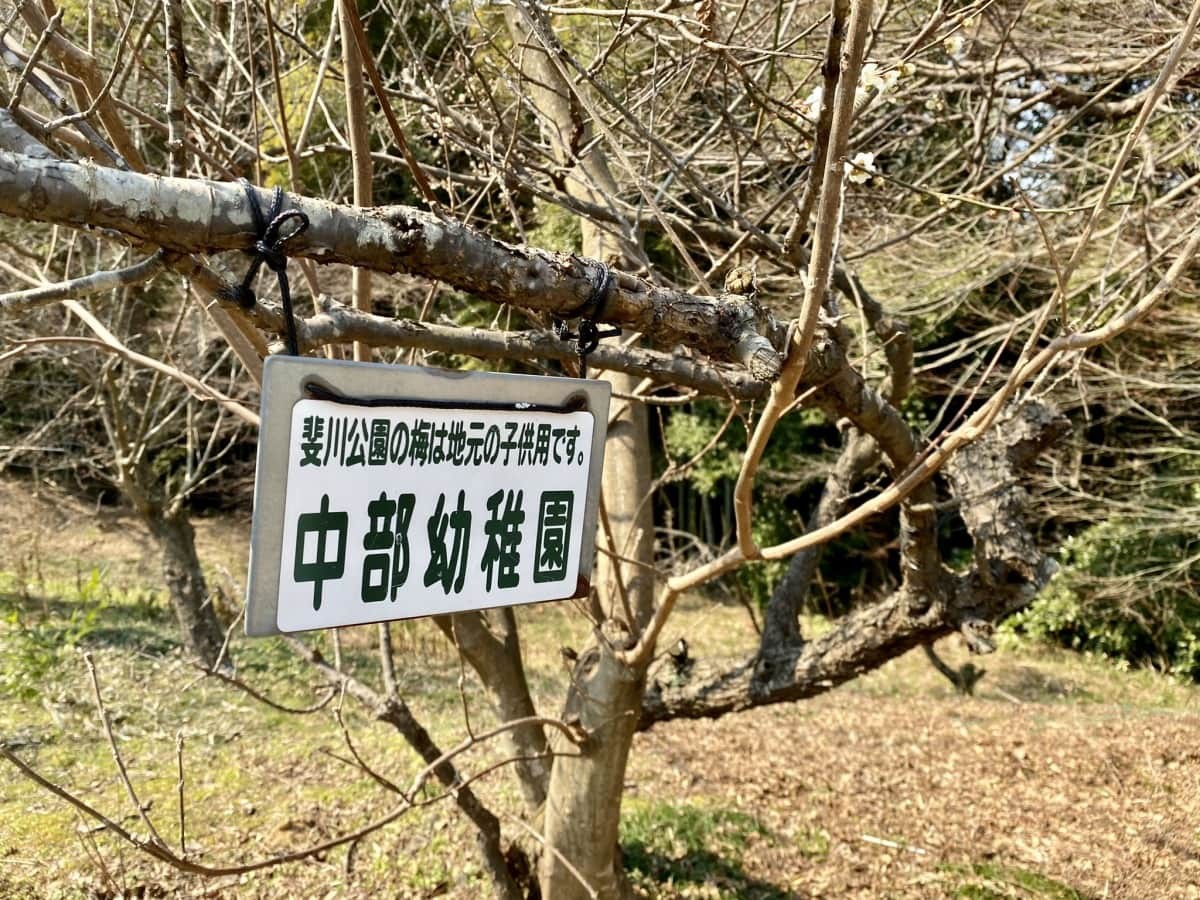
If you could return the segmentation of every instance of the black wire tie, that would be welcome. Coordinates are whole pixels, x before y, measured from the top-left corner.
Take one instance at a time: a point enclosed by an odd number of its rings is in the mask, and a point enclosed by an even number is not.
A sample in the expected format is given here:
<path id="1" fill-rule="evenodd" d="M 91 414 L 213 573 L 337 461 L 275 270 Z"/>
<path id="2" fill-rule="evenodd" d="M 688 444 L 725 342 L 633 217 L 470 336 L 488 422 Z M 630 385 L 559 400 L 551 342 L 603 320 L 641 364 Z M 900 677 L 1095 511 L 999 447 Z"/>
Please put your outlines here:
<path id="1" fill-rule="evenodd" d="M 257 190 L 247 179 L 238 179 L 245 192 L 254 222 L 257 237 L 251 249 L 246 251 L 252 258 L 250 266 L 241 284 L 233 289 L 233 298 L 243 309 L 253 309 L 257 300 L 252 286 L 261 266 L 265 264 L 277 276 L 286 330 L 286 342 L 289 355 L 300 356 L 297 332 L 287 273 L 286 244 L 306 231 L 310 223 L 306 214 L 298 210 L 283 210 L 284 196 L 281 187 L 275 186 L 270 213 L 265 217 L 259 203 Z M 295 223 L 289 230 L 284 227 L 289 223 Z"/>
<path id="2" fill-rule="evenodd" d="M 575 350 L 579 358 L 580 372 L 579 377 L 586 378 L 587 358 L 599 345 L 599 341 L 604 338 L 619 336 L 622 332 L 620 327 L 600 328 L 596 322 L 604 317 L 606 307 L 615 286 L 615 277 L 610 266 L 598 260 L 592 271 L 591 288 L 588 299 L 582 304 L 562 317 L 553 316 L 553 331 L 561 340 L 575 340 Z M 576 332 L 567 327 L 566 319 L 580 317 Z"/>

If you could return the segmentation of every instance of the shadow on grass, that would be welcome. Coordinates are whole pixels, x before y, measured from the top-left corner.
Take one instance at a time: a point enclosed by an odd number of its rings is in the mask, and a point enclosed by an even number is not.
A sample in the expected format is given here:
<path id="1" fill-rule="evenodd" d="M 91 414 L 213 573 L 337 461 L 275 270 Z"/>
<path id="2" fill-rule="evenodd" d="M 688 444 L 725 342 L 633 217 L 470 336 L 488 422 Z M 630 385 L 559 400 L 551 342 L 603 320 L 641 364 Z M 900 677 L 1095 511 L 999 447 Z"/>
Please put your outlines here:
<path id="1" fill-rule="evenodd" d="M 770 832 L 753 816 L 737 811 L 705 806 L 633 801 L 629 803 L 621 824 L 624 865 L 632 880 L 644 888 L 660 885 L 707 885 L 716 888 L 721 897 L 755 900 L 789 900 L 800 895 L 749 875 L 742 866 L 742 858 L 752 839 L 771 840 Z"/>
<path id="2" fill-rule="evenodd" d="M 751 900 L 792 900 L 800 895 L 748 875 L 739 863 L 725 859 L 712 852 L 705 850 L 692 852 L 677 858 L 647 850 L 642 844 L 623 845 L 624 861 L 627 870 L 636 877 L 640 875 L 660 884 L 708 884 L 717 887 L 723 897 Z"/>
<path id="3" fill-rule="evenodd" d="M 82 595 L 19 592 L 0 587 L 0 623 L 7 627 L 8 641 L 50 648 L 73 647 L 108 647 L 135 650 L 153 655 L 164 655 L 179 646 L 175 620 L 165 600 L 148 591 L 132 591 L 117 595 L 93 590 L 89 592 L 85 583 Z"/>
<path id="4" fill-rule="evenodd" d="M 952 896 L 958 900 L 1001 900 L 1015 896 L 1034 898 L 1041 900 L 1087 900 L 1087 895 L 1063 883 L 1037 872 L 1019 867 L 990 862 L 967 865 L 944 865 L 941 869 L 963 878 L 962 882 L 957 885 Z"/>
<path id="5" fill-rule="evenodd" d="M 1027 665 L 1018 665 L 1011 670 L 996 677 L 996 686 L 1000 687 L 1022 700 L 1030 702 L 1081 701 L 1095 701 L 1099 698 L 1079 685 L 1036 667 Z"/>

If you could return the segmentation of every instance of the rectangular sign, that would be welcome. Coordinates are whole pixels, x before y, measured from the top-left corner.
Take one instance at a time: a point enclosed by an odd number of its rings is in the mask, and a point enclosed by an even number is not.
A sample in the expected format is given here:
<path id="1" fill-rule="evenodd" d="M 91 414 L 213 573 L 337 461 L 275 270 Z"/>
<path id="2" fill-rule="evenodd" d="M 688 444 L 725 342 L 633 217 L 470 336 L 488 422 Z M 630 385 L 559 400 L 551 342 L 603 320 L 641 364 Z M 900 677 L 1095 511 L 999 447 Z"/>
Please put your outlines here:
<path id="1" fill-rule="evenodd" d="M 267 361 L 247 609 L 248 634 L 290 632 L 573 597 L 585 592 L 590 569 L 609 392 L 607 383 L 532 376 L 448 373 L 425 369 L 279 357 Z"/>

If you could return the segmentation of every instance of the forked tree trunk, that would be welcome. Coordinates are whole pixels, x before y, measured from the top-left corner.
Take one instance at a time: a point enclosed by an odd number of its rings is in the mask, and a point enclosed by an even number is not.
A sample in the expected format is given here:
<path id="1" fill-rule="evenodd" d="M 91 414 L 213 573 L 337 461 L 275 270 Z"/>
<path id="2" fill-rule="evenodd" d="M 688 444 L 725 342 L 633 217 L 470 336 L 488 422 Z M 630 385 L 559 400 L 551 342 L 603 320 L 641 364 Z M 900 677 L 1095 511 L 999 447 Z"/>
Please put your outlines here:
<path id="1" fill-rule="evenodd" d="M 643 565 L 617 564 L 601 552 L 593 578 L 605 624 L 575 665 L 564 713 L 568 719 L 576 715 L 591 737 L 577 750 L 556 733 L 551 740 L 555 755 L 543 823 L 544 849 L 539 868 L 539 882 L 544 900 L 573 900 L 586 897 L 617 898 L 631 895 L 619 861 L 618 830 L 626 764 L 640 710 L 645 671 L 634 671 L 616 659 L 612 651 L 621 648 L 648 621 L 653 603 L 653 579 L 644 567 L 653 562 L 653 522 L 648 497 L 651 485 L 647 415 L 644 405 L 616 397 L 609 426 L 603 478 L 603 500 L 616 552 Z M 531 78 L 530 93 L 546 124 L 544 132 L 566 170 L 566 192 L 591 203 L 603 204 L 619 193 L 600 146 L 591 146 L 591 130 L 569 82 L 549 55 L 536 49 L 541 41 L 556 43 L 545 19 L 541 20 L 540 36 L 529 33 L 532 20 L 510 9 L 509 27 L 526 48 L 521 65 Z M 624 268 L 641 253 L 636 241 L 584 221 L 582 254 Z M 629 396 L 638 382 L 629 375 L 607 373 L 615 394 Z M 574 134 L 589 150 L 580 158 L 570 143 Z M 607 550 L 608 538 L 602 530 L 597 544 Z"/>
<path id="2" fill-rule="evenodd" d="M 158 544 L 161 553 L 163 578 L 180 627 L 181 636 L 187 652 L 208 668 L 216 664 L 223 641 L 223 631 L 218 621 L 209 597 L 206 583 L 196 551 L 194 531 L 185 513 L 180 512 L 172 515 L 146 516 L 146 522 Z"/>
<path id="3" fill-rule="evenodd" d="M 603 899 L 630 896 L 620 861 L 618 831 L 626 766 L 634 732 L 640 717 L 645 671 L 634 671 L 614 657 L 609 641 L 618 648 L 626 634 L 615 626 L 596 638 L 575 667 L 564 715 L 569 720 L 576 715 L 591 737 L 578 752 L 555 732 L 551 743 L 555 756 L 544 820 L 545 851 L 540 866 L 540 880 L 545 900 L 574 900 L 592 896 L 589 886 Z M 627 402 L 619 418 L 609 426 L 602 492 L 615 543 L 621 555 L 648 564 L 652 562 L 653 546 L 651 509 L 647 498 L 650 488 L 649 441 L 645 406 Z M 627 564 L 619 567 L 624 591 L 639 626 L 643 624 L 652 602 L 653 580 L 647 570 Z M 624 618 L 614 564 L 602 553 L 594 575 L 611 621 Z M 611 375 L 615 392 L 629 394 L 636 380 L 624 375 Z"/>
<path id="4" fill-rule="evenodd" d="M 603 478 L 603 502 L 617 553 L 642 565 L 615 564 L 601 552 L 593 583 L 599 594 L 603 633 L 596 633 L 575 667 L 564 713 L 567 718 L 577 715 L 591 737 L 579 750 L 556 734 L 551 739 L 554 758 L 544 816 L 544 849 L 539 868 L 539 882 L 544 900 L 572 900 L 585 897 L 618 898 L 631 894 L 619 863 L 618 830 L 625 771 L 633 734 L 639 718 L 646 672 L 635 671 L 618 661 L 612 651 L 629 641 L 648 620 L 653 606 L 653 578 L 644 567 L 653 563 L 653 521 L 648 497 L 651 483 L 648 421 L 644 405 L 615 397 L 609 428 Z M 565 170 L 565 188 L 570 195 L 601 206 L 619 193 L 601 146 L 593 144 L 588 117 L 563 72 L 541 45 L 552 47 L 558 42 L 540 13 L 526 7 L 522 13 L 511 7 L 507 12 L 510 31 L 523 46 L 522 69 L 530 77 L 529 93 L 543 118 L 543 132 Z M 582 222 L 583 255 L 625 268 L 642 253 L 636 239 L 599 228 L 586 220 Z M 631 376 L 607 372 L 615 394 L 629 396 L 637 383 Z M 596 543 L 607 550 L 608 538 L 602 530 Z M 590 148 L 579 157 L 578 147 Z"/>

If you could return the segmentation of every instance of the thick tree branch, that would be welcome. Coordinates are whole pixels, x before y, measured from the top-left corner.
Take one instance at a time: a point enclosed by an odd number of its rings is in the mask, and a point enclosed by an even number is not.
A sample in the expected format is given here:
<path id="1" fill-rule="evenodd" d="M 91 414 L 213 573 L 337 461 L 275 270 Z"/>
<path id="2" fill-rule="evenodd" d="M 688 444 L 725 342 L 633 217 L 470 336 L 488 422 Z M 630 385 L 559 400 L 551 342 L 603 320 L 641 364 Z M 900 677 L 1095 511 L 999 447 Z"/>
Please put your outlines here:
<path id="1" fill-rule="evenodd" d="M 505 244 L 448 217 L 403 206 L 361 210 L 292 194 L 287 205 L 308 215 L 310 229 L 288 244 L 288 253 L 326 263 L 341 263 L 382 272 L 405 272 L 435 279 L 493 301 L 568 316 L 589 305 L 605 280 L 606 270 L 598 261 Z M 185 253 L 211 253 L 249 248 L 256 236 L 244 191 L 239 185 L 212 181 L 174 179 L 0 152 L 0 213 L 21 219 L 111 230 L 131 240 Z M 767 381 L 777 376 L 781 362 L 775 344 L 783 330 L 753 303 L 737 295 L 708 298 L 659 287 L 628 273 L 614 273 L 612 291 L 596 318 L 642 332 L 654 342 L 669 346 L 682 343 L 717 358 L 742 362 L 756 379 Z M 260 200 L 264 208 L 271 206 L 269 194 L 262 190 Z"/>
<path id="2" fill-rule="evenodd" d="M 1052 445 L 1069 425 L 1056 413 L 1036 403 L 1008 413 L 1001 425 L 964 450 L 951 477 L 975 543 L 975 566 L 965 575 L 944 578 L 942 596 L 933 604 L 924 604 L 905 586 L 881 603 L 855 611 L 841 619 L 833 630 L 809 643 L 761 650 L 732 667 L 708 666 L 698 661 L 686 678 L 660 676 L 652 682 L 644 698 L 640 729 L 668 719 L 714 717 L 737 710 L 800 699 L 822 693 L 875 668 L 907 650 L 960 629 L 973 649 L 987 650 L 990 623 L 1028 604 L 1054 572 L 1055 563 L 1041 554 L 1024 522 L 1025 494 L 1015 474 L 1032 463 L 1039 452 Z"/>
<path id="3" fill-rule="evenodd" d="M 937 609 L 914 616 L 909 612 L 910 598 L 902 589 L 881 603 L 851 613 L 838 621 L 836 628 L 812 642 L 779 648 L 766 657 L 757 652 L 730 668 L 697 660 L 686 679 L 662 676 L 654 680 L 646 691 L 639 727 L 643 730 L 658 722 L 679 718 L 716 718 L 732 712 L 770 704 L 792 701 L 820 694 L 877 667 L 926 640 L 954 630 Z M 761 679 L 760 671 L 772 674 L 769 679 Z"/>
<path id="4" fill-rule="evenodd" d="M 805 289 L 793 339 L 790 343 L 780 379 L 775 385 L 749 439 L 734 491 L 734 505 L 737 544 L 740 552 L 748 559 L 759 558 L 760 551 L 752 535 L 753 486 L 761 458 L 779 420 L 792 405 L 795 388 L 805 369 L 832 273 L 837 244 L 841 237 L 842 213 L 844 197 L 844 157 L 854 112 L 854 101 L 870 23 L 872 0 L 855 0 L 850 19 L 850 38 L 841 67 L 822 172 L 810 172 L 810 179 L 821 177 L 820 198 L 810 260 L 804 280 Z M 839 30 L 838 14 L 835 9 L 833 28 Z M 833 65 L 835 60 L 826 60 L 826 65 Z M 831 47 L 838 43 L 831 38 Z"/>
<path id="5" fill-rule="evenodd" d="M 327 344 L 360 341 L 375 347 L 415 348 L 428 351 L 468 355 L 483 359 L 536 360 L 577 360 L 575 346 L 549 331 L 508 331 L 443 325 L 406 319 L 395 319 L 358 312 L 331 298 L 321 298 L 322 313 L 297 323 L 302 352 Z M 641 348 L 602 344 L 588 356 L 589 368 L 623 372 L 711 395 L 742 400 L 754 400 L 766 396 L 767 384 L 751 377 L 743 368 L 722 364 L 715 365 L 683 354 L 671 354 Z M 281 314 L 275 308 L 258 307 L 260 324 L 276 332 L 283 328 Z"/>
<path id="6" fill-rule="evenodd" d="M 849 419 L 857 428 L 874 439 L 886 457 L 894 474 L 899 475 L 913 463 L 921 446 L 920 438 L 894 406 L 879 392 L 871 388 L 838 352 L 830 362 L 836 366 L 830 375 L 821 381 L 814 400 L 833 417 Z M 901 506 L 901 563 L 904 582 L 914 602 L 927 605 L 935 600 L 941 586 L 941 561 L 936 539 L 936 492 L 932 479 L 925 479 L 903 500 Z M 831 341 L 827 346 L 830 352 L 840 348 Z"/>

